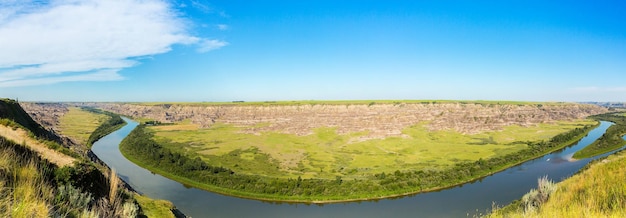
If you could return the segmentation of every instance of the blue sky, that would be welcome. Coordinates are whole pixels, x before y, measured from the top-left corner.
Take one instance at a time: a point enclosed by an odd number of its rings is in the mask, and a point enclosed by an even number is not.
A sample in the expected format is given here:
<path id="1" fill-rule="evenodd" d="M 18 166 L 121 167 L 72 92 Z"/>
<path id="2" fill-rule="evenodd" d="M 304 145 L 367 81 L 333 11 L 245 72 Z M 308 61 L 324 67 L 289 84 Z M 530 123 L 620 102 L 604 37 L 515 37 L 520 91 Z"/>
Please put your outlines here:
<path id="1" fill-rule="evenodd" d="M 214 1 L 186 0 L 169 1 L 159 0 L 79 0 L 33 1 L 0 0 L 0 96 L 30 101 L 225 101 L 387 99 L 525 100 L 534 101 L 626 101 L 626 3 L 619 1 L 332 1 L 253 1 L 219 0 Z"/>

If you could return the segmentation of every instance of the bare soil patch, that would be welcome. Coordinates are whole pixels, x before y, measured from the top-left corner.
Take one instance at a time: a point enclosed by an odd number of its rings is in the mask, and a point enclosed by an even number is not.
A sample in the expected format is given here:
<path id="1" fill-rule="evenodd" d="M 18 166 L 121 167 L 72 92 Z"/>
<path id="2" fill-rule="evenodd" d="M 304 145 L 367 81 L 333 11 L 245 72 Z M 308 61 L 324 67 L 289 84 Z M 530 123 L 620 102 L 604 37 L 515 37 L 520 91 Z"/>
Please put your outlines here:
<path id="1" fill-rule="evenodd" d="M 27 132 L 23 130 L 18 128 L 14 129 L 10 127 L 0 125 L 0 134 L 4 137 L 17 143 L 24 143 L 26 146 L 35 151 L 42 157 L 47 160 L 61 167 L 73 164 L 76 158 L 71 157 L 49 148 L 44 144 L 28 136 Z"/>

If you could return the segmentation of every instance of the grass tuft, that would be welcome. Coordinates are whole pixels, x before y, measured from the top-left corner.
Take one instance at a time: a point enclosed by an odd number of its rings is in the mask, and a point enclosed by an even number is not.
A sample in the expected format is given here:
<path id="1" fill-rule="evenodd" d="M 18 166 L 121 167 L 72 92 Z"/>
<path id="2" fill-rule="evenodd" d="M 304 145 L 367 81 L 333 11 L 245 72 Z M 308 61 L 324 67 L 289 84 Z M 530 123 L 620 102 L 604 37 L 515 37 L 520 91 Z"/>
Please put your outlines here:
<path id="1" fill-rule="evenodd" d="M 118 201 L 119 199 L 118 191 L 119 185 L 119 180 L 116 173 L 114 169 L 111 169 L 110 171 L 109 182 L 109 202 L 114 203 Z"/>
<path id="2" fill-rule="evenodd" d="M 52 212 L 52 205 L 48 202 L 52 201 L 54 194 L 54 190 L 46 181 L 43 175 L 45 169 L 40 165 L 38 160 L 27 157 L 23 157 L 15 152 L 11 149 L 1 148 L 0 154 L 0 217 L 48 217 Z M 5 143 L 7 142 L 0 138 L 0 143 Z"/>

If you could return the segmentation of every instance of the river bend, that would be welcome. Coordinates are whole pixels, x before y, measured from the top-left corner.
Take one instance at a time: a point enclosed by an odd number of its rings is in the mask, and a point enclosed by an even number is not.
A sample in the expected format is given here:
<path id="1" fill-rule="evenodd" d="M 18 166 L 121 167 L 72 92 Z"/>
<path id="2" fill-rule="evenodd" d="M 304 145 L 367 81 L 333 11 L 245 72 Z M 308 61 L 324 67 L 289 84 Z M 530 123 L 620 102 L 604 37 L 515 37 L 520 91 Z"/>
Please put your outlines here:
<path id="1" fill-rule="evenodd" d="M 547 175 L 551 179 L 557 182 L 570 176 L 594 159 L 606 156 L 613 152 L 581 160 L 573 160 L 571 155 L 599 138 L 612 123 L 604 121 L 576 144 L 533 160 L 521 164 L 474 182 L 435 192 L 417 194 L 393 199 L 327 204 L 320 205 L 314 204 L 269 202 L 226 196 L 186 186 L 142 168 L 127 160 L 119 151 L 119 144 L 139 123 L 127 118 L 122 118 L 129 124 L 94 143 L 92 150 L 98 157 L 117 172 L 122 179 L 139 192 L 152 198 L 170 200 L 185 214 L 193 217 L 343 217 L 471 217 L 476 214 L 483 213 L 491 208 L 493 202 L 499 205 L 505 205 L 522 196 L 537 184 L 537 178 Z"/>

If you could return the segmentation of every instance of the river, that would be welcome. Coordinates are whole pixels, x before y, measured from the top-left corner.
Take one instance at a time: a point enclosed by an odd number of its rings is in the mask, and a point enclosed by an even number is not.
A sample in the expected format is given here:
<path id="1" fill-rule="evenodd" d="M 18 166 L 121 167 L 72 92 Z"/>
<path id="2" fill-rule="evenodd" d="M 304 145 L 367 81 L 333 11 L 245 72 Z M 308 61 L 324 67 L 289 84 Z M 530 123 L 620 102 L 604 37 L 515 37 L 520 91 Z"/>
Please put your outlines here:
<path id="1" fill-rule="evenodd" d="M 499 205 L 505 205 L 522 196 L 532 188 L 536 188 L 538 178 L 546 175 L 556 182 L 570 176 L 594 159 L 606 156 L 613 152 L 586 159 L 576 160 L 570 159 L 573 154 L 599 138 L 612 123 L 602 121 L 600 125 L 577 143 L 566 148 L 516 166 L 474 182 L 435 192 L 425 193 L 391 199 L 342 203 L 324 204 L 283 203 L 252 200 L 222 195 L 186 186 L 142 168 L 124 158 L 118 148 L 119 144 L 139 123 L 123 118 L 129 124 L 94 143 L 92 150 L 98 157 L 116 171 L 122 179 L 139 192 L 152 198 L 170 200 L 185 214 L 192 217 L 379 217 L 468 217 L 488 211 L 494 202 Z"/>

